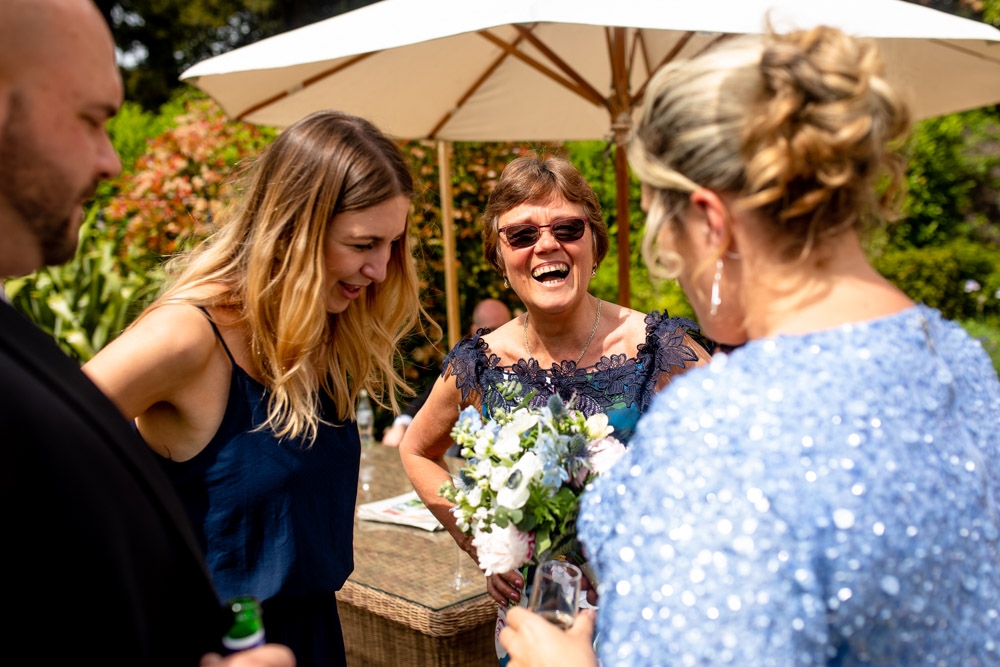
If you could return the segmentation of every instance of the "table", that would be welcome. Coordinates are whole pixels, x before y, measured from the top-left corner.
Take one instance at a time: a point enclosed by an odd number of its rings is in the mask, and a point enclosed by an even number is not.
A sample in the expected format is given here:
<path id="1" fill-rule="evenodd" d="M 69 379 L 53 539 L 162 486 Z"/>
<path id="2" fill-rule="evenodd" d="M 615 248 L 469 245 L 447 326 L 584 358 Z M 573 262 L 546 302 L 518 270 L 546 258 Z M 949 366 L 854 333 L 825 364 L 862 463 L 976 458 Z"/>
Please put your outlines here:
<path id="1" fill-rule="evenodd" d="M 456 667 L 497 665 L 494 638 L 496 603 L 486 594 L 485 577 L 470 557 L 461 551 L 446 530 L 431 532 L 417 528 L 356 520 L 354 534 L 354 572 L 337 596 L 350 667 L 375 666 L 431 666 Z M 387 498 L 412 490 L 401 464 L 397 449 L 376 444 L 362 451 L 358 504 Z"/>

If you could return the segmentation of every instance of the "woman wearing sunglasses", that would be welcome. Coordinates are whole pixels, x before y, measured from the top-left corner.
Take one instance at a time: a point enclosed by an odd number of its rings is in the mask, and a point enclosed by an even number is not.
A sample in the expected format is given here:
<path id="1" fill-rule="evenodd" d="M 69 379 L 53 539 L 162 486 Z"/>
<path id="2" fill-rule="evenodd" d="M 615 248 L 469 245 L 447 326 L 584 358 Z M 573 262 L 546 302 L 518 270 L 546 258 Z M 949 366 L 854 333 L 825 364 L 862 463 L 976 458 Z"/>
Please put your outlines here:
<path id="1" fill-rule="evenodd" d="M 486 415 L 498 407 L 510 408 L 518 404 L 522 396 L 534 390 L 533 404 L 544 405 L 555 392 L 587 414 L 606 413 L 618 439 L 626 443 L 654 393 L 687 368 L 706 362 L 710 353 L 695 338 L 699 331 L 693 322 L 657 313 L 648 315 L 601 300 L 589 293 L 588 284 L 609 249 L 609 237 L 597 197 L 578 170 L 565 159 L 528 156 L 515 159 L 504 170 L 483 214 L 484 254 L 525 306 L 526 312 L 493 331 L 482 330 L 458 343 L 445 359 L 443 373 L 400 444 L 401 455 L 408 474 L 419 495 L 465 550 L 474 556 L 470 538 L 457 529 L 448 502 L 438 496 L 438 489 L 450 476 L 441 459 L 451 443 L 450 431 L 462 408 L 475 404 Z M 523 581 L 519 574 L 491 575 L 487 589 L 499 603 L 518 602 Z M 497 391 L 500 384 L 515 379 L 522 387 L 521 395 L 507 400 Z"/>

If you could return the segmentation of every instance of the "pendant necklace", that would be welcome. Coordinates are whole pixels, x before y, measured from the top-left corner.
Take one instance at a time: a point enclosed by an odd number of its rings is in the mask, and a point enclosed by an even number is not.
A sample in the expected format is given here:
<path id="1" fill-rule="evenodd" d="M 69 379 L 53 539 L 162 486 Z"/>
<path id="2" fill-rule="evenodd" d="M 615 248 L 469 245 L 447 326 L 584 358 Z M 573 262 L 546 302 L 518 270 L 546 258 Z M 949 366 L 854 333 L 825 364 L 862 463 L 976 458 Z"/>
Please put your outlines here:
<path id="1" fill-rule="evenodd" d="M 575 366 L 579 364 L 589 347 L 595 335 L 600 321 L 602 301 L 599 298 L 598 302 L 596 316 L 594 324 L 589 336 L 582 350 L 575 363 Z M 523 328 L 523 342 L 529 359 L 534 359 L 529 345 L 527 336 L 528 314 L 525 313 Z"/>

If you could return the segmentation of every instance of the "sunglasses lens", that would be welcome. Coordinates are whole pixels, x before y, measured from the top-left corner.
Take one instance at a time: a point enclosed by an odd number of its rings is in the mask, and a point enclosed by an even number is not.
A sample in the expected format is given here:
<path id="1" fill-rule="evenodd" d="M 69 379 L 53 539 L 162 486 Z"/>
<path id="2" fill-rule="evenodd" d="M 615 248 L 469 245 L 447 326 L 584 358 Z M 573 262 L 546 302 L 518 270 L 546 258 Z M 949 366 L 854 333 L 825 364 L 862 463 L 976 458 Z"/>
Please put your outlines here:
<path id="1" fill-rule="evenodd" d="M 515 248 L 525 248 L 533 245 L 540 239 L 540 229 L 549 228 L 555 239 L 561 242 L 567 242 L 579 240 L 583 236 L 587 223 L 585 219 L 573 218 L 558 221 L 550 225 L 539 226 L 532 224 L 514 224 L 506 226 L 502 230 L 511 246 Z"/>
<path id="2" fill-rule="evenodd" d="M 561 242 L 566 242 L 579 240 L 583 236 L 586 226 L 586 221 L 582 219 L 569 219 L 554 223 L 551 229 L 555 238 Z"/>
<path id="3" fill-rule="evenodd" d="M 515 224 L 504 227 L 504 232 L 510 245 L 515 248 L 522 248 L 531 246 L 536 243 L 540 236 L 539 227 L 529 224 Z"/>

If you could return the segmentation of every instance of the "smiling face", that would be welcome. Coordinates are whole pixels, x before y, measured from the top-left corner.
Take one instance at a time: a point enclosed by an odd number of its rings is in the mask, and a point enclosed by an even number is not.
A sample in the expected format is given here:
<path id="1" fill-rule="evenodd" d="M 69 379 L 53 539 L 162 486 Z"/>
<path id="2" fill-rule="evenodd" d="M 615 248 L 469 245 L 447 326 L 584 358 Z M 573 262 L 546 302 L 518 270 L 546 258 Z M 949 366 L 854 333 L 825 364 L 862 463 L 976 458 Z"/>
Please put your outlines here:
<path id="1" fill-rule="evenodd" d="M 588 224 L 583 236 L 575 241 L 560 242 L 553 235 L 550 227 L 540 229 L 540 236 L 534 245 L 524 248 L 512 248 L 505 235 L 501 233 L 498 251 L 510 285 L 528 309 L 537 309 L 551 313 L 562 312 L 575 306 L 585 298 L 591 274 L 596 263 L 592 231 Z M 531 223 L 542 226 L 567 218 L 586 218 L 583 207 L 569 202 L 559 195 L 545 202 L 521 204 L 500 215 L 497 225 L 498 230 L 515 223 Z"/>
<path id="2" fill-rule="evenodd" d="M 324 252 L 326 271 L 326 308 L 329 313 L 340 313 L 347 309 L 349 303 L 363 294 L 364 288 L 374 282 L 380 284 L 385 278 L 393 246 L 398 243 L 405 233 L 410 201 L 407 197 L 399 195 L 383 202 L 365 209 L 343 212 L 334 216 L 328 226 L 324 242 Z"/>

